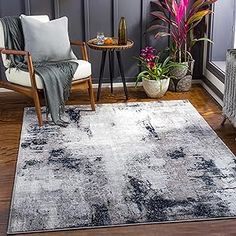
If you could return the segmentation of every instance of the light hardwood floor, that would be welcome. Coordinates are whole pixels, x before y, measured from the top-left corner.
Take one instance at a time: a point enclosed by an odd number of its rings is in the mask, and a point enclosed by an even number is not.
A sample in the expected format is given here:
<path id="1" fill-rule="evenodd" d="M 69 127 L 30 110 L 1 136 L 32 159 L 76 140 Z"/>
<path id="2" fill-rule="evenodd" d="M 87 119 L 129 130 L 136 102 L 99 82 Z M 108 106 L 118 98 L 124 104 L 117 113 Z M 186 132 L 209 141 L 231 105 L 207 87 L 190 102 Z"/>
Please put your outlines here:
<path id="1" fill-rule="evenodd" d="M 11 92 L 9 93 L 0 93 L 0 236 L 5 236 L 6 232 L 12 188 L 18 149 L 23 113 L 23 108 L 27 106 L 33 106 L 32 100 L 16 93 Z M 234 220 L 227 220 L 209 221 L 185 223 L 158 224 L 154 225 L 119 227 L 97 229 L 43 233 L 29 234 L 36 236 L 78 236 L 116 236 L 120 235 L 137 236 L 183 236 L 187 235 L 216 236 L 236 235 L 236 219 Z M 228 121 L 224 127 L 219 126 L 222 120 L 221 109 L 202 87 L 195 85 L 190 92 L 184 93 L 174 93 L 168 92 L 163 100 L 189 99 L 195 107 L 232 151 L 236 154 L 236 130 Z M 108 89 L 103 89 L 99 103 L 114 103 L 125 102 L 122 88 L 116 88 L 112 96 Z M 148 99 L 142 89 L 129 88 L 130 97 L 129 102 L 153 101 Z M 73 94 L 68 104 L 90 104 L 86 93 Z"/>

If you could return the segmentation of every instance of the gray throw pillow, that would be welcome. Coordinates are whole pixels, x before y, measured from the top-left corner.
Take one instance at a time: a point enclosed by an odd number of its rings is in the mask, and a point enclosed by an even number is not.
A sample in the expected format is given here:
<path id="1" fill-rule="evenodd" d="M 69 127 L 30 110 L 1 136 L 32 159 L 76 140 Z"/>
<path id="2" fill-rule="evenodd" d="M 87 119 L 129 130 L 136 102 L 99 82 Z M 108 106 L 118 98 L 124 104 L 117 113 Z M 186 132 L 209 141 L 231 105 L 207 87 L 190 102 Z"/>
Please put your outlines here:
<path id="1" fill-rule="evenodd" d="M 68 33 L 68 18 L 64 17 L 54 20 L 47 22 L 42 22 L 33 18 L 29 16 L 21 15 L 21 19 L 24 36 L 25 44 L 25 50 L 30 52 L 33 60 L 33 62 L 52 61 L 60 61 L 65 60 L 76 59 L 76 58 L 71 48 Z"/>

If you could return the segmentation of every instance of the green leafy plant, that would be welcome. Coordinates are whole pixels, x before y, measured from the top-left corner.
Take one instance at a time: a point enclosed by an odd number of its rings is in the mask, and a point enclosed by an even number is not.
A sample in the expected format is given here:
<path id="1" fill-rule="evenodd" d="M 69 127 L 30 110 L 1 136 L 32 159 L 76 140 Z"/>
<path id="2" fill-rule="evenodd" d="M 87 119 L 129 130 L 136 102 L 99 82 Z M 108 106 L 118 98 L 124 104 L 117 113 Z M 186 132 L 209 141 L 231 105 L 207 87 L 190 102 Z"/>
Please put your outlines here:
<path id="1" fill-rule="evenodd" d="M 149 80 L 161 80 L 171 78 L 170 73 L 171 69 L 178 67 L 186 67 L 186 65 L 173 62 L 171 60 L 170 56 L 166 58 L 163 62 L 160 61 L 160 57 L 157 53 L 156 55 L 156 50 L 152 47 L 147 47 L 143 49 L 142 48 L 140 56 L 135 59 L 139 60 L 139 66 L 143 69 L 141 70 L 143 71 L 138 74 L 136 82 L 136 86 L 143 78 Z"/>
<path id="2" fill-rule="evenodd" d="M 158 10 L 151 12 L 151 14 L 156 21 L 151 26 L 148 31 L 158 30 L 154 37 L 158 38 L 165 37 L 170 37 L 172 45 L 171 48 L 173 54 L 172 56 L 176 62 L 188 61 L 192 58 L 191 53 L 191 49 L 197 42 L 206 40 L 212 43 L 212 41 L 204 37 L 200 38 L 196 38 L 194 32 L 195 27 L 198 26 L 204 17 L 212 13 L 210 6 L 218 0 L 197 0 L 192 4 L 190 0 L 157 0 L 151 2 L 157 6 Z"/>

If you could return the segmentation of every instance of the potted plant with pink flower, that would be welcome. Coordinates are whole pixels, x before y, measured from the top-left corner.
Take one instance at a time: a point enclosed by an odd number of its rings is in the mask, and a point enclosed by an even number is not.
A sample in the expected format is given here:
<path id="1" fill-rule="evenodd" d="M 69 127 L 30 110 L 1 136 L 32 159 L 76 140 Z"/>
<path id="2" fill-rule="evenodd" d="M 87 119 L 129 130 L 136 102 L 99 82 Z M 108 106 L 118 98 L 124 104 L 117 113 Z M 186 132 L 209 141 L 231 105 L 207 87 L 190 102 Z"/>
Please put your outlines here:
<path id="1" fill-rule="evenodd" d="M 191 87 L 192 74 L 193 70 L 194 62 L 191 52 L 192 48 L 197 42 L 206 40 L 211 42 L 208 38 L 204 37 L 197 37 L 194 30 L 202 21 L 204 17 L 212 13 L 211 9 L 211 5 L 218 0 L 198 0 L 194 1 L 188 0 L 156 0 L 151 2 L 157 7 L 157 10 L 151 12 L 151 14 L 154 18 L 154 22 L 147 31 L 156 31 L 155 38 L 170 37 L 170 55 L 173 61 L 187 65 L 188 67 L 179 68 L 175 68 L 171 73 L 177 78 L 172 80 L 175 90 L 180 91 L 188 91 Z"/>
<path id="2" fill-rule="evenodd" d="M 170 57 L 168 57 L 162 62 L 161 63 L 160 57 L 157 53 L 155 48 L 151 47 L 145 47 L 145 48 L 141 50 L 140 56 L 137 58 L 140 62 L 139 65 L 142 69 L 142 71 L 138 74 L 136 82 L 136 87 L 138 83 L 139 82 L 143 81 L 142 82 L 143 87 L 147 95 L 152 98 L 159 98 L 163 96 L 164 96 L 168 89 L 171 76 L 170 77 L 170 73 L 171 69 L 178 67 L 183 67 L 183 65 L 178 64 L 180 63 L 175 63 L 170 60 Z"/>

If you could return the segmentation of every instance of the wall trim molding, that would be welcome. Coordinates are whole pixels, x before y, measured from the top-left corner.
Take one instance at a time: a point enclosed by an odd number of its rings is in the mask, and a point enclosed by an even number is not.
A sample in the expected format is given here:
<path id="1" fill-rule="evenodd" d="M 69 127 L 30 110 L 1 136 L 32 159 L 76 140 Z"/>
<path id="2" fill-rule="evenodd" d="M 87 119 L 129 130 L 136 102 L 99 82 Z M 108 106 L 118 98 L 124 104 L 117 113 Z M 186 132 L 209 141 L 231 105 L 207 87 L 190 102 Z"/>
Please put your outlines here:
<path id="1" fill-rule="evenodd" d="M 25 14 L 27 15 L 31 15 L 31 7 L 30 0 L 25 0 Z"/>
<path id="2" fill-rule="evenodd" d="M 116 30 L 117 28 L 118 30 L 119 18 L 119 4 L 118 0 L 113 0 L 113 10 L 112 8 L 113 14 L 113 28 L 112 26 L 113 36 L 115 37 L 117 33 Z"/>
<path id="3" fill-rule="evenodd" d="M 60 5 L 59 0 L 54 0 L 53 2 L 54 14 L 54 18 L 59 18 L 60 16 Z"/>
<path id="4" fill-rule="evenodd" d="M 141 5 L 142 3 L 141 9 L 142 13 L 141 11 L 141 33 L 140 38 L 141 46 L 140 51 L 146 44 L 146 36 L 144 34 L 146 30 L 147 26 L 147 22 L 146 20 L 148 17 L 147 7 L 146 7 L 148 3 L 148 0 L 142 0 Z"/>
<path id="5" fill-rule="evenodd" d="M 84 0 L 84 27 L 85 37 L 85 41 L 88 41 L 90 38 L 90 15 L 89 4 L 89 0 Z"/>

